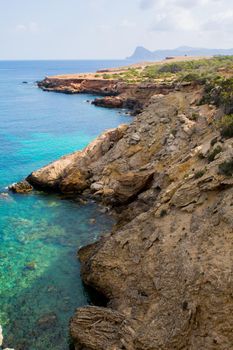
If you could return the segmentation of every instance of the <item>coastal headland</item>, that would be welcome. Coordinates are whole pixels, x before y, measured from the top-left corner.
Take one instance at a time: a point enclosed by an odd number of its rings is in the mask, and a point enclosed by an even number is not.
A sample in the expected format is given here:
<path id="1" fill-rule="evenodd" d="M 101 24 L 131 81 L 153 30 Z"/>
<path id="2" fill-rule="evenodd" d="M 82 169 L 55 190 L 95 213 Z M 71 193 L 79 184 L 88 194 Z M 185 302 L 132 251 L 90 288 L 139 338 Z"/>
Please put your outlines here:
<path id="1" fill-rule="evenodd" d="M 78 308 L 70 323 L 70 331 L 76 350 L 196 350 L 231 349 L 233 342 L 233 270 L 233 93 L 233 57 L 222 57 L 190 59 L 137 65 L 116 70 L 106 70 L 94 74 L 48 77 L 38 84 L 43 90 L 67 93 L 86 93 L 103 95 L 93 102 L 99 106 L 127 108 L 135 115 L 130 125 L 121 125 L 115 129 L 106 131 L 83 150 L 66 156 L 32 173 L 23 181 L 11 187 L 14 192 L 27 192 L 35 189 L 50 192 L 57 192 L 83 198 L 92 198 L 103 203 L 115 212 L 118 220 L 112 231 L 95 243 L 80 249 L 78 255 L 82 265 L 82 276 L 84 283 L 103 295 L 106 305 Z"/>

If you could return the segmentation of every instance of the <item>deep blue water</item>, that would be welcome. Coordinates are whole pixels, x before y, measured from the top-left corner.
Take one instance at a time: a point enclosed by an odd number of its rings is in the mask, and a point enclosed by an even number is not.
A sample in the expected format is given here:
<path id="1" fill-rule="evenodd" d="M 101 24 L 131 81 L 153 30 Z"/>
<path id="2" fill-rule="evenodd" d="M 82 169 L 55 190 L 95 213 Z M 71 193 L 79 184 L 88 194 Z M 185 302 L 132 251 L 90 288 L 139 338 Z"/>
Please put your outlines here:
<path id="1" fill-rule="evenodd" d="M 5 344 L 18 350 L 68 350 L 68 322 L 76 307 L 84 305 L 88 302 L 88 297 L 82 285 L 79 273 L 79 264 L 76 257 L 77 248 L 95 240 L 99 234 L 111 228 L 113 221 L 108 215 L 102 214 L 100 209 L 94 202 L 83 205 L 73 201 L 61 200 L 58 196 L 36 193 L 28 195 L 0 195 L 0 323 L 4 328 Z M 89 72 L 102 68 L 122 65 L 123 61 L 1 61 L 0 66 L 0 193 L 6 192 L 5 188 L 10 184 L 23 178 L 32 171 L 65 154 L 82 148 L 104 130 L 129 122 L 130 118 L 125 116 L 123 111 L 98 108 L 85 101 L 95 97 L 84 95 L 67 95 L 44 92 L 37 88 L 35 82 L 47 75 L 80 72 Z M 25 80 L 29 84 L 22 84 Z M 97 222 L 93 224 L 93 217 Z"/>

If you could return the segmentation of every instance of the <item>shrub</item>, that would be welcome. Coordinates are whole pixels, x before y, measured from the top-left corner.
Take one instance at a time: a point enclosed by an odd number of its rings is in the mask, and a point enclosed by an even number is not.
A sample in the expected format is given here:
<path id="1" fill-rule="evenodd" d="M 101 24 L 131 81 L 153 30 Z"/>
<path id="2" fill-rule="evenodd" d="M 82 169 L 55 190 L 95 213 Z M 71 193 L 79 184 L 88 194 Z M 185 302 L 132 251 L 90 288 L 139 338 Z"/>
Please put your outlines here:
<path id="1" fill-rule="evenodd" d="M 228 176 L 232 176 L 233 174 L 233 157 L 231 160 L 227 161 L 224 162 L 219 165 L 219 170 L 220 174 Z"/>
<path id="2" fill-rule="evenodd" d="M 218 76 L 213 79 L 213 78 L 205 84 L 205 93 L 203 98 L 203 102 L 206 103 L 210 103 L 215 105 L 218 107 L 222 107 L 225 113 L 229 114 L 233 113 L 233 78 L 223 78 Z"/>
<path id="3" fill-rule="evenodd" d="M 181 80 L 183 81 L 197 83 L 195 84 L 200 84 L 202 85 L 206 83 L 207 77 L 204 76 L 206 75 L 201 74 L 198 72 L 189 72 L 191 73 L 184 74 L 181 76 Z"/>
<path id="4" fill-rule="evenodd" d="M 231 115 L 225 115 L 220 122 L 220 130 L 221 136 L 225 138 L 229 138 L 233 137 L 233 114 L 229 114 Z"/>
<path id="5" fill-rule="evenodd" d="M 163 217 L 167 215 L 167 211 L 164 209 L 162 209 L 160 213 L 160 217 Z"/>
<path id="6" fill-rule="evenodd" d="M 109 74 L 104 74 L 103 77 L 103 79 L 111 79 L 111 75 Z"/>
<path id="7" fill-rule="evenodd" d="M 199 116 L 199 114 L 194 112 L 193 112 L 191 116 L 190 117 L 191 120 L 193 121 L 197 121 Z"/>
<path id="8" fill-rule="evenodd" d="M 166 64 L 162 66 L 158 69 L 158 73 L 170 73 L 174 74 L 182 71 L 183 69 L 181 64 L 176 63 L 172 63 L 170 64 Z"/>
<path id="9" fill-rule="evenodd" d="M 222 148 L 219 144 L 218 146 L 214 148 L 212 152 L 208 155 L 208 161 L 210 162 L 214 161 L 215 158 L 217 154 L 221 153 L 222 152 Z"/>
<path id="10" fill-rule="evenodd" d="M 201 153 L 197 153 L 199 154 L 197 155 L 200 160 L 206 159 L 205 158 L 205 156 L 200 152 Z"/>
<path id="11" fill-rule="evenodd" d="M 195 173 L 194 176 L 195 179 L 201 178 L 205 173 L 205 172 L 204 168 L 203 170 L 200 170 Z"/>
<path id="12" fill-rule="evenodd" d="M 217 143 L 218 139 L 217 137 L 216 137 L 212 139 L 210 144 L 211 144 L 212 147 Z"/>

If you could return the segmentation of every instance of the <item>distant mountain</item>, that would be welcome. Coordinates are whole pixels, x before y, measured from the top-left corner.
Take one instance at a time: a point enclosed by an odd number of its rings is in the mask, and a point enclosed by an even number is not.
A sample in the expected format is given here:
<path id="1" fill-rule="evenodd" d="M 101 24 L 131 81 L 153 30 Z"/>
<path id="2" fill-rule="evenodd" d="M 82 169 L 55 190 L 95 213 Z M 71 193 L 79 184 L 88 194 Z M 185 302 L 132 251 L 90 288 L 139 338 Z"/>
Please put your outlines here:
<path id="1" fill-rule="evenodd" d="M 182 46 L 175 49 L 160 50 L 152 51 L 149 50 L 141 46 L 140 46 L 135 49 L 135 50 L 132 56 L 128 57 L 127 59 L 135 61 L 148 60 L 148 61 L 153 60 L 158 60 L 166 58 L 164 57 L 189 56 L 203 56 L 224 55 L 233 55 L 233 48 L 231 49 L 213 49 L 199 48 L 195 48 L 187 46 Z"/>

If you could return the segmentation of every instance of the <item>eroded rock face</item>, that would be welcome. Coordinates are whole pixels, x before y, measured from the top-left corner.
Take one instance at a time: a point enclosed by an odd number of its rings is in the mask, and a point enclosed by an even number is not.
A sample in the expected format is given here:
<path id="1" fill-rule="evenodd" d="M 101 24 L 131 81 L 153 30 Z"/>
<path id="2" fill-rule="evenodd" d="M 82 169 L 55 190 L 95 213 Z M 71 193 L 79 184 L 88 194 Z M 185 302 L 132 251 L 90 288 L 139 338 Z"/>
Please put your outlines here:
<path id="1" fill-rule="evenodd" d="M 23 181 L 22 181 L 18 183 L 13 184 L 9 186 L 9 190 L 15 193 L 20 193 L 20 194 L 24 193 L 28 193 L 32 191 L 33 189 L 32 185 L 29 185 L 31 184 L 27 181 L 25 180 Z"/>
<path id="2" fill-rule="evenodd" d="M 111 350 L 116 349 L 119 343 L 120 334 L 120 330 L 124 321 L 124 315 L 116 311 L 104 308 L 96 307 L 88 307 L 77 310 L 77 311 L 71 322 L 70 332 L 72 337 L 75 338 L 79 337 L 80 341 L 80 350 L 84 345 L 85 348 L 94 349 L 98 350 L 103 348 Z M 118 333 L 115 329 L 119 329 Z"/>
<path id="3" fill-rule="evenodd" d="M 41 190 L 62 192 L 63 193 L 80 193 L 90 186 L 91 169 L 94 163 L 104 156 L 109 150 L 115 142 L 122 138 L 127 127 L 125 124 L 116 129 L 110 130 L 104 133 L 87 147 L 83 151 L 79 151 L 63 157 L 57 161 L 50 164 L 39 170 L 34 172 L 27 177 L 27 181 L 36 188 Z"/>
<path id="4" fill-rule="evenodd" d="M 126 87 L 126 84 L 120 83 L 116 80 L 109 80 L 90 78 L 86 80 L 85 75 L 81 75 L 77 77 L 70 76 L 72 77 L 47 77 L 42 82 L 38 82 L 38 86 L 45 91 L 51 91 L 70 94 L 83 93 L 90 93 L 102 95 L 114 95 L 123 92 Z"/>
<path id="5" fill-rule="evenodd" d="M 80 309 L 71 322 L 72 333 L 77 349 L 99 350 L 110 349 L 148 350 L 193 349 L 227 349 L 232 347 L 233 341 L 232 325 L 233 321 L 232 275 L 233 257 L 233 245 L 232 240 L 233 224 L 232 217 L 233 179 L 219 173 L 219 164 L 233 158 L 231 141 L 222 141 L 222 150 L 213 161 L 207 161 L 208 154 L 214 146 L 210 145 L 205 158 L 199 156 L 204 144 L 209 143 L 216 135 L 216 131 L 210 121 L 214 115 L 214 111 L 200 107 L 198 120 L 194 123 L 189 117 L 193 107 L 187 104 L 188 95 L 184 98 L 178 93 L 174 96 L 162 97 L 154 103 L 130 125 L 124 137 L 111 152 L 119 154 L 119 150 L 124 149 L 130 168 L 150 170 L 153 175 L 149 183 L 127 208 L 123 215 L 129 218 L 110 236 L 93 245 L 81 250 L 79 254 L 82 265 L 82 275 L 85 282 L 105 294 L 110 301 L 109 307 L 123 316 L 123 321 L 114 325 L 109 321 L 105 324 L 105 308 L 96 311 L 93 307 Z M 107 338 L 97 344 L 100 335 L 104 336 L 109 325 L 113 334 L 114 344 Z M 136 130 L 139 135 L 136 145 L 132 145 L 127 135 L 132 138 Z M 79 316 L 83 311 L 91 322 L 87 326 Z M 93 332 L 95 322 L 105 326 Z M 121 177 L 126 188 L 131 186 Z M 92 324 L 93 312 L 98 317 Z M 185 116 L 179 113 L 180 107 L 185 111 Z M 202 117 L 202 109 L 207 113 L 206 117 Z M 137 152 L 132 152 L 132 147 L 137 147 Z M 117 157 L 118 165 L 122 162 Z M 108 166 L 113 167 L 114 161 Z M 83 333 L 83 328 L 89 331 Z"/>
<path id="6" fill-rule="evenodd" d="M 132 330 L 130 333 L 122 331 L 116 349 L 145 349 L 226 349 L 231 348 L 233 340 L 232 327 L 233 320 L 232 313 L 233 309 L 232 290 L 232 237 L 233 227 L 226 218 L 232 216 L 233 210 L 226 207 L 224 203 L 227 193 L 232 198 L 233 193 L 232 189 L 217 194 L 207 193 L 204 203 L 197 206 L 191 213 L 180 210 L 176 207 L 167 209 L 165 216 L 161 217 L 161 208 L 153 208 L 149 212 L 142 214 L 121 230 L 99 244 L 83 263 L 83 268 L 82 272 L 84 281 L 97 289 L 105 292 L 107 297 L 111 299 L 111 304 L 116 310 L 124 315 L 124 320 Z M 119 334 L 119 325 L 115 326 L 115 334 Z M 99 316 L 100 323 L 104 317 L 104 313 Z M 76 341 L 79 345 L 79 337 L 75 336 Z M 102 350 L 105 346 L 97 348 Z"/>
<path id="7" fill-rule="evenodd" d="M 92 103 L 97 106 L 112 108 L 125 108 L 131 111 L 131 115 L 136 115 L 142 112 L 145 106 L 153 95 L 167 94 L 174 90 L 175 86 L 173 82 L 147 83 L 132 83 L 130 84 L 120 80 L 96 78 L 94 74 L 81 74 L 79 75 L 70 75 L 66 76 L 46 77 L 43 81 L 38 82 L 38 86 L 45 91 L 51 91 L 60 93 L 73 94 L 86 93 L 99 95 L 104 97 L 96 98 Z M 178 89 L 186 88 L 188 87 L 180 85 Z"/>
<path id="8" fill-rule="evenodd" d="M 221 165 L 233 159 L 233 139 L 223 140 L 215 126 L 216 110 L 210 106 L 198 106 L 192 90 L 153 96 L 142 114 L 138 115 L 130 125 L 107 132 L 82 151 L 66 157 L 32 174 L 27 180 L 35 187 L 55 189 L 65 193 L 87 193 L 110 205 L 119 212 L 119 221 L 112 233 L 93 244 L 80 250 L 79 257 L 82 264 L 82 275 L 84 282 L 104 294 L 109 301 L 108 308 L 87 307 L 79 309 L 71 320 L 71 333 L 77 350 L 172 350 L 177 349 L 194 350 L 231 349 L 233 342 L 233 296 L 233 242 L 232 238 L 233 226 L 233 176 L 220 170 Z M 196 96 L 202 92 L 196 91 Z"/>
<path id="9" fill-rule="evenodd" d="M 116 97 L 105 97 L 103 98 L 96 98 L 92 103 L 97 106 L 103 107 L 114 108 L 123 108 L 124 104 L 124 100 L 122 98 Z"/>

